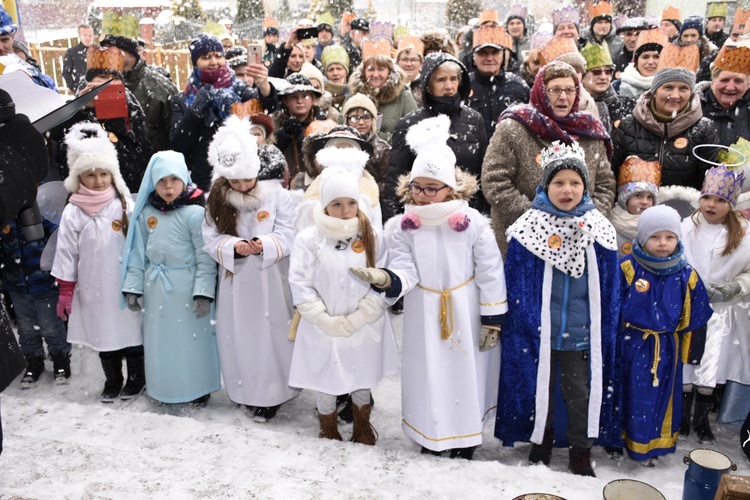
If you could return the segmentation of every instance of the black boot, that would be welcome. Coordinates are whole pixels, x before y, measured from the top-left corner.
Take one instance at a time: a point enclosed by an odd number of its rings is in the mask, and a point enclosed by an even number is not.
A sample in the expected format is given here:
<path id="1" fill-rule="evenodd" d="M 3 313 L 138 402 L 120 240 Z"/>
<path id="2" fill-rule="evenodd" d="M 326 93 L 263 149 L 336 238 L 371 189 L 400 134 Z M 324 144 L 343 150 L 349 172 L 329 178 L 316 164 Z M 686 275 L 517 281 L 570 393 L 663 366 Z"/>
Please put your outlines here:
<path id="1" fill-rule="evenodd" d="M 694 397 L 694 390 L 687 392 L 683 392 L 683 402 L 679 432 L 680 435 L 686 437 L 690 435 L 691 423 L 692 406 Z"/>
<path id="2" fill-rule="evenodd" d="M 56 385 L 67 385 L 71 376 L 70 361 L 70 353 L 62 351 L 51 351 L 50 354 L 53 364 L 54 381 Z"/>
<path id="3" fill-rule="evenodd" d="M 421 449 L 420 453 L 424 455 L 442 456 L 441 455 L 442 452 L 438 451 L 434 451 L 422 446 Z"/>
<path id="4" fill-rule="evenodd" d="M 551 458 L 552 449 L 554 444 L 554 429 L 546 429 L 543 437 L 543 441 L 541 445 L 533 444 L 529 457 L 529 461 L 532 465 L 541 462 L 545 465 L 549 465 Z"/>
<path id="5" fill-rule="evenodd" d="M 23 389 L 35 388 L 38 384 L 38 380 L 45 369 L 44 362 L 44 355 L 38 356 L 30 356 L 25 356 L 27 367 L 23 377 L 19 386 Z"/>
<path id="6" fill-rule="evenodd" d="M 569 470 L 576 475 L 596 477 L 590 461 L 591 454 L 591 450 L 587 448 L 575 447 L 570 447 L 569 452 Z"/>
<path id="7" fill-rule="evenodd" d="M 450 458 L 455 459 L 459 458 L 468 460 L 472 460 L 474 451 L 476 447 L 469 447 L 465 448 L 456 448 L 450 450 Z"/>
<path id="8" fill-rule="evenodd" d="M 264 407 L 257 407 L 255 408 L 253 420 L 257 422 L 263 423 L 274 418 L 276 415 L 281 405 L 274 405 L 276 406 Z"/>
<path id="9" fill-rule="evenodd" d="M 99 354 L 102 366 L 106 379 L 104 389 L 100 397 L 101 402 L 106 403 L 111 403 L 118 398 L 122 389 L 124 379 L 122 371 L 122 351 L 114 351 L 112 352 L 102 352 Z"/>
<path id="10" fill-rule="evenodd" d="M 391 305 L 391 311 L 395 314 L 402 314 L 404 309 L 403 298 L 402 296 L 392 307 Z"/>
<path id="11" fill-rule="evenodd" d="M 145 387 L 145 383 L 144 356 L 143 347 L 139 345 L 139 348 L 132 348 L 126 349 L 127 379 L 126 383 L 120 394 L 121 400 L 128 400 L 142 393 Z"/>
<path id="12" fill-rule="evenodd" d="M 715 440 L 714 436 L 710 427 L 709 415 L 713 400 L 712 395 L 705 395 L 698 392 L 696 398 L 695 407 L 694 424 L 693 428 L 697 435 L 699 442 L 704 443 L 711 442 Z"/>

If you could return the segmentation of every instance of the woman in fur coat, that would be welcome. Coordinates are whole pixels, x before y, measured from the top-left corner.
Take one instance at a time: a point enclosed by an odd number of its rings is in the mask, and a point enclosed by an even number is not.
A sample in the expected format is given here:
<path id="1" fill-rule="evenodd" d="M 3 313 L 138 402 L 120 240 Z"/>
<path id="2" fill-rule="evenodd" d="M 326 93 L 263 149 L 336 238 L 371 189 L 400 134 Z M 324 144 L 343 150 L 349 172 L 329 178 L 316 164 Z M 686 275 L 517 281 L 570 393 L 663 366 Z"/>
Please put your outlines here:
<path id="1" fill-rule="evenodd" d="M 349 83 L 352 94 L 363 93 L 376 103 L 379 112 L 382 116 L 382 121 L 378 130 L 378 136 L 390 143 L 392 134 L 398 121 L 404 116 L 417 109 L 416 102 L 408 87 L 406 75 L 400 67 L 396 66 L 391 58 L 379 55 L 375 55 L 364 60 L 359 68 L 350 76 Z"/>

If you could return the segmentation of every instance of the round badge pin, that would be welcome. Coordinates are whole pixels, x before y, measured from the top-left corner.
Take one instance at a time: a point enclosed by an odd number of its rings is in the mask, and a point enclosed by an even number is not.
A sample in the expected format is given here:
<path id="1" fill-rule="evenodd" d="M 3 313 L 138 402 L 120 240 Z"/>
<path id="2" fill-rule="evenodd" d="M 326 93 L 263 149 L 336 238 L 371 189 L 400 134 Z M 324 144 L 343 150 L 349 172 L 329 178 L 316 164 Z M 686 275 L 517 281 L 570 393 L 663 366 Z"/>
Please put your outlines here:
<path id="1" fill-rule="evenodd" d="M 147 225 L 150 229 L 154 229 L 158 224 L 158 218 L 154 216 L 152 216 L 147 219 Z"/>
<path id="2" fill-rule="evenodd" d="M 260 211 L 257 216 L 257 220 L 258 222 L 262 222 L 270 217 L 270 216 L 269 212 L 265 211 Z"/>
<path id="3" fill-rule="evenodd" d="M 116 232 L 119 232 L 122 228 L 122 221 L 120 220 L 113 220 L 111 225 L 113 230 Z"/>
<path id="4" fill-rule="evenodd" d="M 359 240 L 355 241 L 351 244 L 351 249 L 356 253 L 362 253 L 365 249 L 365 245 L 363 241 Z"/>
<path id="5" fill-rule="evenodd" d="M 625 242 L 621 247 L 621 252 L 625 255 L 631 255 L 633 246 L 631 242 Z"/>
<path id="6" fill-rule="evenodd" d="M 560 247 L 562 243 L 562 239 L 559 235 L 555 234 L 554 234 L 548 238 L 548 246 L 552 249 L 557 250 L 555 249 L 561 248 Z"/>
<path id="7" fill-rule="evenodd" d="M 636 281 L 635 286 L 636 290 L 643 293 L 647 292 L 650 288 L 650 283 L 645 279 L 641 278 Z"/>
<path id="8" fill-rule="evenodd" d="M 682 137 L 675 139 L 674 144 L 675 147 L 679 149 L 683 149 L 683 148 L 687 147 L 688 143 L 687 139 L 683 137 Z"/>

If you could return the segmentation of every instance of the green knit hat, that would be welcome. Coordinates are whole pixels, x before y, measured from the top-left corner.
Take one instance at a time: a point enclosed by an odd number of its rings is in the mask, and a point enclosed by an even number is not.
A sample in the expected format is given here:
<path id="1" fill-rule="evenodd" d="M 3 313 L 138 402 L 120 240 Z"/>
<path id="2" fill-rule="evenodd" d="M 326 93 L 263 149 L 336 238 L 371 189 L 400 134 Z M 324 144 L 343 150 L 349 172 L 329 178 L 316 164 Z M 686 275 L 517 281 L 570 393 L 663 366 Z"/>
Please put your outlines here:
<path id="1" fill-rule="evenodd" d="M 587 70 L 604 66 L 613 66 L 613 62 L 606 42 L 603 40 L 601 44 L 593 43 L 589 42 L 580 52 L 586 61 L 586 66 Z"/>

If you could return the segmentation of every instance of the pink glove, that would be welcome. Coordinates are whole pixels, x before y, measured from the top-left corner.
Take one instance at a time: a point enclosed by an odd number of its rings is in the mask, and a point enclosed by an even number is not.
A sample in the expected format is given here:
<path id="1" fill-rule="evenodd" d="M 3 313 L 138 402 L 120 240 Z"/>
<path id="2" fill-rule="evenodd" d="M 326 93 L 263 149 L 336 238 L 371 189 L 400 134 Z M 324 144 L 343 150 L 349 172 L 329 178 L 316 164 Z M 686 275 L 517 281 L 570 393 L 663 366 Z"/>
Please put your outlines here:
<path id="1" fill-rule="evenodd" d="M 75 282 L 71 282 L 62 280 L 57 280 L 59 288 L 59 297 L 56 309 L 57 316 L 64 321 L 66 321 L 71 312 L 72 300 L 75 286 Z"/>

